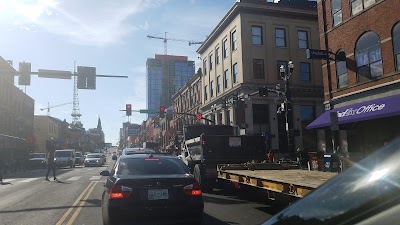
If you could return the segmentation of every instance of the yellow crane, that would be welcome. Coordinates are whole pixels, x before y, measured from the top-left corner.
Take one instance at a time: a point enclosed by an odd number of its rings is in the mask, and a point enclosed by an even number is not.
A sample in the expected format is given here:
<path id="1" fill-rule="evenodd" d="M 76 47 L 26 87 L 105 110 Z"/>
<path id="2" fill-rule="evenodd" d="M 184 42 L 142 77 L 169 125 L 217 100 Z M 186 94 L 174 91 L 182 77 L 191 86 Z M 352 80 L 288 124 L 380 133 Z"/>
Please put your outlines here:
<path id="1" fill-rule="evenodd" d="M 72 102 L 67 102 L 69 103 L 65 103 L 56 105 L 50 106 L 50 103 L 48 103 L 48 107 L 44 108 L 40 108 L 41 111 L 47 110 L 47 115 L 50 116 L 50 109 L 53 108 L 62 106 L 74 103 Z"/>
<path id="2" fill-rule="evenodd" d="M 194 40 L 179 39 L 171 38 L 167 38 L 167 32 L 165 32 L 164 37 L 161 37 L 149 35 L 146 36 L 150 39 L 158 39 L 163 40 L 164 44 L 164 54 L 167 55 L 167 41 L 173 41 L 188 42 L 189 46 L 196 44 L 201 44 L 204 42 L 192 41 Z"/>

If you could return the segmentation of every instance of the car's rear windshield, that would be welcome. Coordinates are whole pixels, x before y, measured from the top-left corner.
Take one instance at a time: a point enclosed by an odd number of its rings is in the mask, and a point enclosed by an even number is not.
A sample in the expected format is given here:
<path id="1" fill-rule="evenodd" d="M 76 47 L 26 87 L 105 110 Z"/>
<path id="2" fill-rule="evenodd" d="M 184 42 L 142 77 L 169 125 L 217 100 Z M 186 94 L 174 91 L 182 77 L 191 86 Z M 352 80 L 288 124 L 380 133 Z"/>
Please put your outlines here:
<path id="1" fill-rule="evenodd" d="M 101 158 L 101 155 L 97 154 L 91 154 L 87 155 L 87 158 Z"/>
<path id="2" fill-rule="evenodd" d="M 75 157 L 81 157 L 81 153 L 79 152 L 78 151 L 75 155 L 77 156 Z"/>
<path id="3" fill-rule="evenodd" d="M 30 154 L 30 158 L 46 158 L 46 154 L 44 153 L 32 153 L 34 154 Z"/>
<path id="4" fill-rule="evenodd" d="M 152 158 L 127 158 L 123 159 L 119 162 L 117 174 L 122 175 L 158 175 L 179 174 L 185 174 L 190 172 L 187 167 L 181 160 L 172 158 L 160 158 L 154 157 Z"/>
<path id="5" fill-rule="evenodd" d="M 55 153 L 55 157 L 71 157 L 72 153 L 71 151 L 56 151 Z"/>

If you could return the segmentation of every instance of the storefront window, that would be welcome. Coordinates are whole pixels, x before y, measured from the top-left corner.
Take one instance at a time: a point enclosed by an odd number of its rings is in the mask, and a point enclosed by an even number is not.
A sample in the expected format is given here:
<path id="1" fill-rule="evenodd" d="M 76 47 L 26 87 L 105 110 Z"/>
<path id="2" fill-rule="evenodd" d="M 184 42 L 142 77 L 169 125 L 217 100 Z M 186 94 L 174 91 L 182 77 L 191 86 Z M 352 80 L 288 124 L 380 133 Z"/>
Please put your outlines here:
<path id="1" fill-rule="evenodd" d="M 358 82 L 365 82 L 383 75 L 383 70 L 381 52 L 381 45 L 380 40 L 378 36 L 375 32 L 367 32 L 362 35 L 359 39 L 356 44 L 355 53 L 356 57 Z"/>

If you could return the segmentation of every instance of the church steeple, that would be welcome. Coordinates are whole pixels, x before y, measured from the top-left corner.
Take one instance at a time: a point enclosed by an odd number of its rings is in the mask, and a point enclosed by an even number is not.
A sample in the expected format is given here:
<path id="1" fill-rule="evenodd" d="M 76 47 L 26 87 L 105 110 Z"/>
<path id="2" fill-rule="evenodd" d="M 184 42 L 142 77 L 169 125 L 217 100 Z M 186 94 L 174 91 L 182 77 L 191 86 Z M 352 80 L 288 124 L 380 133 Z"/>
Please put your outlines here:
<path id="1" fill-rule="evenodd" d="M 98 121 L 97 129 L 99 130 L 102 130 L 101 120 L 99 116 Z"/>

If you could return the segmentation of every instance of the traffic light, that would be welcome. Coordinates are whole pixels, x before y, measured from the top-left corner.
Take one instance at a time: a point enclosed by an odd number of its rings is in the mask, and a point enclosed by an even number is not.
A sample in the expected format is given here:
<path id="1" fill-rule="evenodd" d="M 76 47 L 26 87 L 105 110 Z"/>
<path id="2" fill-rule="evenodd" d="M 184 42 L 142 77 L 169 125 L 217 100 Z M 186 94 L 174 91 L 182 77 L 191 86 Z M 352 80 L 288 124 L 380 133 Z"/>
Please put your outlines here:
<path id="1" fill-rule="evenodd" d="M 165 118 L 165 107 L 160 107 L 159 117 L 161 118 Z"/>
<path id="2" fill-rule="evenodd" d="M 31 63 L 21 62 L 19 64 L 19 79 L 18 84 L 21 85 L 30 85 L 31 79 Z"/>
<path id="3" fill-rule="evenodd" d="M 203 117 L 201 113 L 197 113 L 196 116 L 197 120 L 201 120 Z"/>
<path id="4" fill-rule="evenodd" d="M 260 87 L 259 90 L 259 95 L 260 97 L 264 97 L 268 96 L 268 89 L 264 86 L 265 87 Z"/>
<path id="5" fill-rule="evenodd" d="M 131 116 L 132 115 L 132 111 L 131 104 L 126 104 L 126 114 L 127 116 Z"/>

